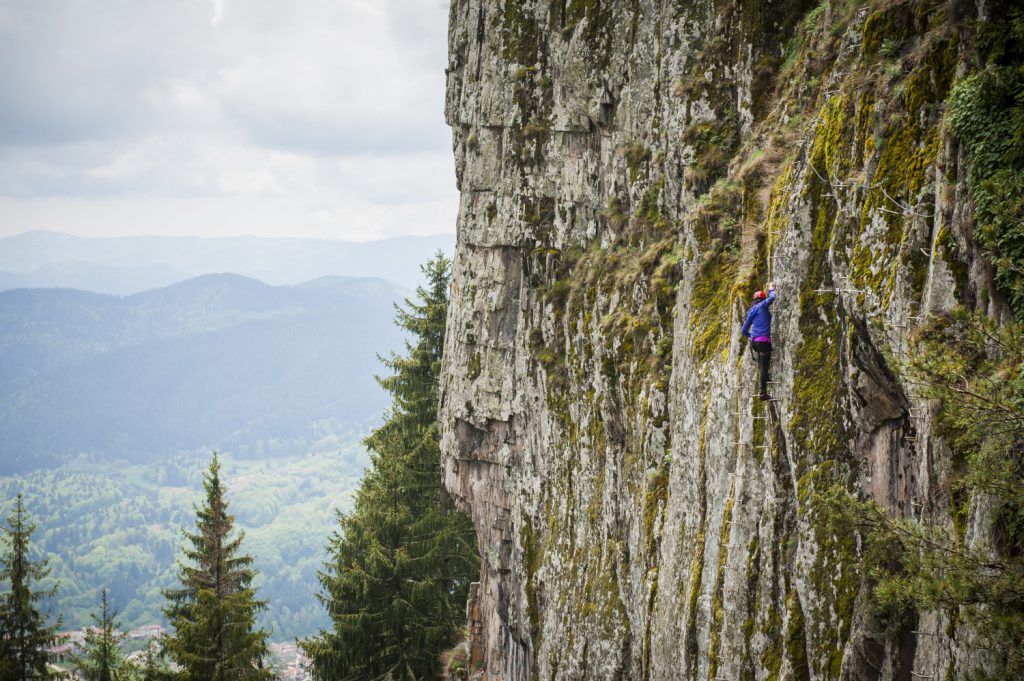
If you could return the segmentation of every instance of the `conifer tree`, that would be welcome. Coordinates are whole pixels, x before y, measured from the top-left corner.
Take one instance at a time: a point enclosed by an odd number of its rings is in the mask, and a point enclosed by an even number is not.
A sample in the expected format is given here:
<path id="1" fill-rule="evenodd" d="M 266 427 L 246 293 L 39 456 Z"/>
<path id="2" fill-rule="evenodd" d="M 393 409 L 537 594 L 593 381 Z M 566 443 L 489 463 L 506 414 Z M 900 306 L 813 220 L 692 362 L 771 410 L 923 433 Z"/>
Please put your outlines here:
<path id="1" fill-rule="evenodd" d="M 186 540 L 185 560 L 179 562 L 178 578 L 182 587 L 164 592 L 169 603 L 164 611 L 174 632 L 166 641 L 165 649 L 181 668 L 185 678 L 197 681 L 225 681 L 269 679 L 272 673 L 262 665 L 267 653 L 267 632 L 256 628 L 255 620 L 258 613 L 265 608 L 265 602 L 257 599 L 251 584 L 256 574 L 252 567 L 253 558 L 241 552 L 242 532 L 233 537 L 234 517 L 227 512 L 218 458 L 216 452 L 204 477 L 205 504 L 197 509 L 196 533 L 182 531 Z"/>
<path id="2" fill-rule="evenodd" d="M 463 621 L 468 586 L 479 570 L 473 526 L 466 515 L 456 510 L 443 486 L 436 415 L 451 263 L 440 252 L 423 267 L 427 285 L 417 289 L 415 300 L 396 307 L 396 324 L 410 333 L 405 355 L 381 359 L 392 374 L 377 380 L 394 398 L 384 424 L 364 440 L 373 461 L 356 494 L 353 512 L 339 516 L 339 526 L 328 544 L 329 558 L 320 577 L 323 589 L 319 597 L 332 617 L 333 630 L 300 642 L 313 664 L 314 678 L 325 680 L 426 679 L 440 676 L 440 653 L 452 644 Z"/>
<path id="3" fill-rule="evenodd" d="M 58 584 L 48 589 L 37 589 L 33 586 L 51 574 L 47 559 L 30 560 L 31 537 L 36 528 L 24 507 L 22 495 L 18 494 L 15 500 L 15 505 L 0 536 L 4 549 L 0 562 L 0 579 L 9 589 L 0 598 L 0 681 L 19 681 L 52 678 L 48 663 L 50 655 L 48 650 L 57 642 L 60 618 L 51 626 L 46 625 L 50 612 L 40 612 L 39 603 L 56 595 Z"/>
<path id="4" fill-rule="evenodd" d="M 144 659 L 140 667 L 137 672 L 136 677 L 141 681 L 167 681 L 174 676 L 167 666 L 163 658 L 163 653 L 156 641 L 150 640 L 147 645 Z"/>
<path id="5" fill-rule="evenodd" d="M 123 635 L 119 632 L 116 617 L 117 613 L 109 607 L 106 588 L 101 591 L 100 610 L 92 615 L 94 626 L 87 629 L 81 652 L 74 666 L 79 677 L 84 681 L 130 681 L 133 677 L 133 669 L 126 659 L 119 645 Z"/>

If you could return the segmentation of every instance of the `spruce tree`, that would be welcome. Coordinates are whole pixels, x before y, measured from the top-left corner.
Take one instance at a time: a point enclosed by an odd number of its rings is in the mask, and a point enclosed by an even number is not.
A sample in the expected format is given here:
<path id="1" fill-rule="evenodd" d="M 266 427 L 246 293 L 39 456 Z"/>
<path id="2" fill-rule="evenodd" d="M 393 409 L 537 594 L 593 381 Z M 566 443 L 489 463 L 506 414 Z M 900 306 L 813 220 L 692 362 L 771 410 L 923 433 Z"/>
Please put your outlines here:
<path id="1" fill-rule="evenodd" d="M 137 671 L 136 677 L 141 681 L 167 681 L 173 678 L 173 674 L 166 665 L 163 652 L 156 641 L 150 640 L 147 644 L 145 656 L 140 667 Z"/>
<path id="2" fill-rule="evenodd" d="M 262 666 L 267 653 L 267 633 L 255 625 L 256 615 L 265 608 L 265 602 L 257 599 L 251 584 L 256 574 L 252 567 L 253 558 L 241 552 L 242 532 L 233 537 L 234 517 L 227 512 L 218 458 L 215 452 L 204 477 L 205 504 L 197 509 L 196 533 L 182 531 L 186 541 L 185 560 L 179 562 L 178 578 L 182 587 L 164 592 L 169 603 L 164 611 L 174 632 L 166 641 L 165 650 L 180 667 L 185 678 L 197 681 L 228 681 L 266 679 L 271 678 L 271 671 Z"/>
<path id="3" fill-rule="evenodd" d="M 50 655 L 49 649 L 57 642 L 60 618 L 51 626 L 45 625 L 51 612 L 39 610 L 40 602 L 56 595 L 58 584 L 48 589 L 34 589 L 34 585 L 43 580 L 51 573 L 47 559 L 30 560 L 31 537 L 36 528 L 24 507 L 22 495 L 18 494 L 15 500 L 15 505 L 0 536 L 4 549 L 0 562 L 0 580 L 10 589 L 0 597 L 0 681 L 19 681 L 52 678 L 48 663 Z"/>
<path id="4" fill-rule="evenodd" d="M 474 531 L 468 516 L 456 510 L 443 486 L 436 416 L 451 264 L 440 252 L 423 267 L 427 285 L 417 289 L 415 300 L 396 307 L 396 324 L 411 334 L 404 354 L 381 359 L 391 374 L 377 380 L 394 398 L 384 424 L 364 440 L 373 461 L 356 494 L 353 512 L 339 516 L 339 526 L 328 544 L 329 557 L 320 578 L 323 589 L 319 597 L 332 618 L 333 630 L 300 642 L 312 661 L 314 678 L 325 680 L 437 679 L 441 671 L 440 654 L 457 638 L 464 616 L 468 586 L 479 570 Z"/>
<path id="5" fill-rule="evenodd" d="M 123 635 L 119 632 L 116 617 L 117 613 L 109 607 L 106 589 L 102 589 L 99 612 L 91 615 L 95 625 L 87 629 L 80 654 L 74 665 L 76 673 L 84 681 L 130 681 L 133 677 L 133 670 L 127 661 L 119 645 Z"/>

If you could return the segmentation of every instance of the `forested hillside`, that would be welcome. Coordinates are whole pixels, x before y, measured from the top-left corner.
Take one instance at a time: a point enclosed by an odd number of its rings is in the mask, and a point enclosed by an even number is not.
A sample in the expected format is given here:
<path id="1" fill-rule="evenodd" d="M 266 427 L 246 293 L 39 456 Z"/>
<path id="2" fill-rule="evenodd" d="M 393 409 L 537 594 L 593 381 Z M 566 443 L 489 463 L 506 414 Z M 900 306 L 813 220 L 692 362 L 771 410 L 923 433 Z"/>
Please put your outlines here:
<path id="1" fill-rule="evenodd" d="M 104 461 L 155 462 L 180 452 L 218 448 L 243 456 L 302 453 L 322 439 L 340 437 L 348 441 L 374 424 L 386 402 L 371 373 L 377 356 L 399 346 L 401 335 L 391 322 L 392 302 L 402 294 L 400 289 L 379 279 L 322 278 L 298 286 L 276 287 L 235 275 L 207 275 L 168 287 L 122 298 L 70 290 L 17 290 L 0 293 L 0 456 L 0 474 L 17 473 L 82 457 Z"/>
<path id="2" fill-rule="evenodd" d="M 119 619 L 127 629 L 163 622 L 161 589 L 171 586 L 181 541 L 180 529 L 191 524 L 209 451 L 146 465 L 120 466 L 91 464 L 73 465 L 0 479 L 0 517 L 6 517 L 16 493 L 23 493 L 25 506 L 39 528 L 33 538 L 33 555 L 48 555 L 53 569 L 51 578 L 61 582 L 54 609 L 63 614 L 63 629 L 76 629 L 90 624 L 89 613 L 95 611 L 101 588 L 107 588 L 111 605 L 121 612 Z M 316 574 L 325 556 L 325 540 L 335 523 L 335 510 L 346 510 L 367 462 L 363 447 L 352 443 L 309 454 L 256 461 L 221 457 L 233 512 L 246 535 L 246 548 L 255 556 L 260 596 L 273 604 L 259 620 L 271 633 L 272 640 L 288 640 L 314 632 L 329 621 L 314 595 L 318 587 Z"/>

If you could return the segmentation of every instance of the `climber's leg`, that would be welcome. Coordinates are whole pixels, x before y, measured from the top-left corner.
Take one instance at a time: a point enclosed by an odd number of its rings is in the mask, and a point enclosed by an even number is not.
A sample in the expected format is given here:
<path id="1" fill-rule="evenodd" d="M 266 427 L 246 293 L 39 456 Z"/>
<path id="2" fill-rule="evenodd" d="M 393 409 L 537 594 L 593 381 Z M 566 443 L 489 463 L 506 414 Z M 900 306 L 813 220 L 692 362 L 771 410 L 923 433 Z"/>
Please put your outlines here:
<path id="1" fill-rule="evenodd" d="M 760 371 L 760 391 L 762 395 L 767 394 L 767 386 L 769 379 L 771 356 L 771 343 L 765 343 L 767 349 L 762 351 L 759 355 Z"/>
<path id="2" fill-rule="evenodd" d="M 772 347 L 771 342 L 761 341 L 754 341 L 752 344 L 754 350 L 757 354 L 757 358 L 760 376 L 760 393 L 762 397 L 767 397 L 767 385 L 769 378 Z"/>

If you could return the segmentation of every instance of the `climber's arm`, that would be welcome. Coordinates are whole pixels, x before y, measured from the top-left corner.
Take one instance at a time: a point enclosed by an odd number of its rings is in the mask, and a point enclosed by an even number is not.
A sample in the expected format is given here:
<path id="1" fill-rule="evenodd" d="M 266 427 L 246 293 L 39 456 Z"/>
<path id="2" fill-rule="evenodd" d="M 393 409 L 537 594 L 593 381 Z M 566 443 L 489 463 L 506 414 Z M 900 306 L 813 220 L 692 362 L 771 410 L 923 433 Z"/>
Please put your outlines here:
<path id="1" fill-rule="evenodd" d="M 741 329 L 741 334 L 745 337 L 749 337 L 750 333 L 750 328 L 756 313 L 757 308 L 755 307 L 749 311 L 747 315 L 744 323 Z"/>

